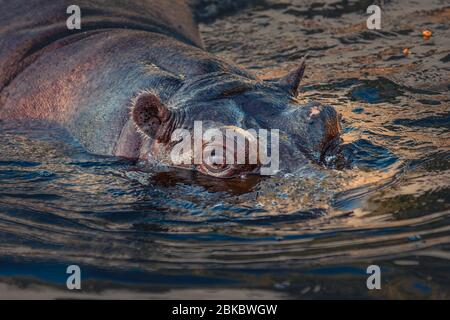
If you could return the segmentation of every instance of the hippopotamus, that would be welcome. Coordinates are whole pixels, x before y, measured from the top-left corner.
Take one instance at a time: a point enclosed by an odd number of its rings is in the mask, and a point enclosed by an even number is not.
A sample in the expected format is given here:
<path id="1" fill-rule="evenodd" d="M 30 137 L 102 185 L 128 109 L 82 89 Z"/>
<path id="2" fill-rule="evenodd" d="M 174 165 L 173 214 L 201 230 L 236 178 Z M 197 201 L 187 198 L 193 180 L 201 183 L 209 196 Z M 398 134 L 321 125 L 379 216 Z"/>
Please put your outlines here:
<path id="1" fill-rule="evenodd" d="M 332 106 L 311 102 L 302 105 L 298 97 L 300 84 L 305 70 L 306 60 L 302 59 L 296 68 L 279 79 L 262 80 L 240 66 L 209 53 L 205 49 L 192 11 L 188 2 L 181 0 L 77 0 L 81 13 L 81 29 L 68 29 L 66 22 L 68 18 L 67 9 L 72 3 L 66 0 L 8 0 L 2 2 L 0 13 L 0 117 L 1 121 L 26 120 L 37 120 L 61 125 L 91 153 L 138 160 L 145 163 L 172 166 L 170 153 L 177 144 L 170 136 L 178 129 L 193 130 L 195 121 L 202 121 L 204 128 L 279 129 L 279 149 L 281 170 L 324 163 L 326 158 L 333 155 L 341 144 L 340 116 Z M 214 177 L 229 178 L 255 172 L 257 165 L 246 164 L 218 165 L 191 164 L 183 167 Z"/>

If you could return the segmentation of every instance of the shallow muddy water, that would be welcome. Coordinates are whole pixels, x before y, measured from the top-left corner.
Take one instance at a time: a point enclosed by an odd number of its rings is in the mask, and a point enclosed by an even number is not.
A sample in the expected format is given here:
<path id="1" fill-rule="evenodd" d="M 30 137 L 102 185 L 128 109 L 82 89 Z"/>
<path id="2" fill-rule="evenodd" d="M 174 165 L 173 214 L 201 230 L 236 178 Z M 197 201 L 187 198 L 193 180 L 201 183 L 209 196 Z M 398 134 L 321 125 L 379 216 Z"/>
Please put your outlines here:
<path id="1" fill-rule="evenodd" d="M 205 298 L 450 298 L 450 106 L 450 28 L 450 6 L 444 1 L 386 1 L 382 6 L 382 31 L 367 31 L 365 10 L 373 1 L 251 1 L 252 5 L 235 12 L 226 11 L 216 19 L 210 16 L 201 29 L 208 50 L 251 69 L 263 79 L 278 77 L 294 66 L 304 54 L 309 53 L 306 75 L 299 99 L 306 101 L 314 100 L 335 106 L 343 116 L 344 141 L 351 145 L 353 168 L 340 171 L 317 167 L 314 172 L 301 171 L 270 178 L 252 178 L 222 181 L 170 169 L 144 172 L 135 164 L 124 160 L 90 155 L 62 131 L 38 123 L 34 125 L 0 122 L 0 297 L 77 297 L 65 289 L 67 265 L 76 264 L 82 268 L 83 295 L 90 297 Z M 382 273 L 382 290 L 369 291 L 366 286 L 366 268 L 373 264 L 380 265 Z M 427 40 L 421 36 L 426 28 L 434 34 Z"/>

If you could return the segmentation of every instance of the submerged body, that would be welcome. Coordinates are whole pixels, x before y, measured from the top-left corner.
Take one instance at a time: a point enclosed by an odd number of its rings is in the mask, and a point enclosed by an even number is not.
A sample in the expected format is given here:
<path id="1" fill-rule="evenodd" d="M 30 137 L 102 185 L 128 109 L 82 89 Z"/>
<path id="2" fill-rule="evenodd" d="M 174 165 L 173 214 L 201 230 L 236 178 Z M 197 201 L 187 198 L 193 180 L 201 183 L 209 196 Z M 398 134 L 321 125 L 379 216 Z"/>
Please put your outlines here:
<path id="1" fill-rule="evenodd" d="M 313 103 L 303 106 L 296 101 L 296 94 L 305 68 L 304 60 L 297 69 L 278 81 L 261 81 L 245 70 L 206 52 L 188 5 L 183 0 L 171 1 L 157 0 L 111 1 L 106 5 L 101 1 L 78 1 L 82 14 L 82 27 L 80 31 L 68 30 L 66 26 L 68 0 L 36 1 L 31 5 L 24 1 L 6 1 L 6 9 L 0 13 L 0 69 L 0 120 L 43 120 L 61 124 L 92 153 L 158 161 L 171 166 L 169 154 L 172 148 L 171 134 L 178 128 L 193 130 L 194 121 L 201 121 L 209 128 L 235 127 L 245 129 L 280 129 L 280 161 L 285 169 L 311 162 L 321 162 L 340 142 L 340 130 L 339 117 L 334 108 Z M 228 177 L 229 173 L 209 170 L 201 166 L 192 166 L 201 172 L 218 177 Z M 244 165 L 240 171 L 248 170 Z"/>

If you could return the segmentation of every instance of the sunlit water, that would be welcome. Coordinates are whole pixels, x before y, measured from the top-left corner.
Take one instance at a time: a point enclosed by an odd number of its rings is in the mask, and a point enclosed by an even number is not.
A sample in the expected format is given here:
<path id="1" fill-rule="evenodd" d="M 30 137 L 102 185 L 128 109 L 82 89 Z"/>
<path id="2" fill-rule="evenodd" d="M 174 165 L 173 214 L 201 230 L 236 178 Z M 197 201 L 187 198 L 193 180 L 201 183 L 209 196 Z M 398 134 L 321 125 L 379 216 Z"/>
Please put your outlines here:
<path id="1" fill-rule="evenodd" d="M 409 1 L 387 1 L 383 8 L 382 31 L 367 31 L 365 10 L 373 1 L 284 1 L 266 1 L 201 26 L 207 49 L 251 69 L 263 78 L 277 77 L 296 65 L 296 61 L 308 51 L 309 63 L 300 98 L 334 105 L 344 117 L 344 139 L 353 149 L 352 169 L 338 171 L 318 167 L 314 172 L 303 172 L 272 178 L 225 181 L 210 179 L 187 172 L 170 170 L 145 172 L 133 163 L 118 159 L 91 155 L 62 131 L 39 124 L 0 123 L 0 296 L 32 296 L 65 297 L 66 267 L 75 263 L 82 268 L 83 294 L 93 297 L 205 297 L 255 298 L 280 297 L 300 298 L 361 297 L 384 298 L 450 298 L 450 178 L 449 109 L 450 9 L 442 1 L 434 0 L 419 4 Z M 373 263 L 382 268 L 382 291 L 368 291 L 366 268 Z M 421 32 L 428 28 L 434 32 L 430 40 L 422 39 Z M 401 52 L 404 48 L 411 49 L 407 57 Z"/>

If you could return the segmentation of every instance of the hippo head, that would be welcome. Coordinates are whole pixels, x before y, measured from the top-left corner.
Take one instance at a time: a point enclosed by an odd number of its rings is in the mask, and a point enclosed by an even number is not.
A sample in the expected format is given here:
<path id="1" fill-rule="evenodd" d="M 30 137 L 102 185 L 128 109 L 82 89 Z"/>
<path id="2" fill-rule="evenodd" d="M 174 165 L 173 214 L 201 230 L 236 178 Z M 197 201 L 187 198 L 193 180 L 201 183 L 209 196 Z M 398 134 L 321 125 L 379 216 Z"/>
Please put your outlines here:
<path id="1" fill-rule="evenodd" d="M 140 133 L 148 138 L 149 146 L 141 152 L 141 157 L 167 165 L 192 169 L 207 175 L 222 178 L 229 178 L 250 173 L 258 173 L 263 165 L 261 159 L 261 146 L 257 143 L 262 140 L 258 135 L 261 129 L 267 129 L 266 141 L 270 144 L 265 154 L 266 158 L 265 166 L 270 167 L 275 159 L 271 157 L 276 154 L 280 159 L 274 170 L 291 171 L 308 163 L 323 163 L 334 153 L 341 141 L 340 117 L 333 107 L 312 103 L 301 105 L 297 97 L 299 87 L 305 68 L 305 61 L 302 60 L 299 67 L 281 79 L 264 81 L 233 73 L 220 71 L 199 75 L 184 81 L 172 96 L 165 99 L 159 94 L 152 92 L 143 92 L 135 100 L 131 109 L 131 115 L 135 125 Z M 205 139 L 204 132 L 223 133 L 222 137 L 216 136 Z M 255 148 L 256 156 L 251 157 L 251 142 L 255 142 Z M 239 138 L 244 138 L 246 143 L 238 145 Z M 230 130 L 235 134 L 230 137 L 225 133 Z M 239 162 L 237 152 L 241 152 L 241 157 Z M 199 125 L 202 133 L 198 134 Z"/>

